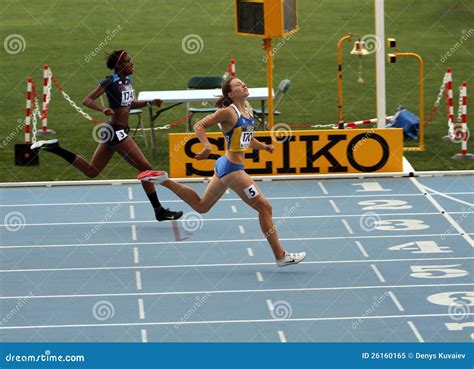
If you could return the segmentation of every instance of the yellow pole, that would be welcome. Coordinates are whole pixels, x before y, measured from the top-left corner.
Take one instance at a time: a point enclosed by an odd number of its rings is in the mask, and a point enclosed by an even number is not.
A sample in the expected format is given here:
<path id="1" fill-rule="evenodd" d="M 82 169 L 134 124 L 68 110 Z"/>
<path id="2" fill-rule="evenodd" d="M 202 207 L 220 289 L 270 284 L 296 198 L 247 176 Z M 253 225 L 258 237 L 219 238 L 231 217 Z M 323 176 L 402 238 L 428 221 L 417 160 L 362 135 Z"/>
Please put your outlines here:
<path id="1" fill-rule="evenodd" d="M 419 63 L 419 105 L 420 103 L 419 112 L 419 143 L 418 148 L 405 148 L 406 151 L 425 151 L 424 134 L 424 62 L 422 58 L 419 54 L 408 52 L 410 53 L 402 53 L 395 50 L 395 55 L 401 57 L 413 57 L 417 59 Z"/>
<path id="2" fill-rule="evenodd" d="M 337 77 L 338 85 L 338 121 L 340 129 L 344 128 L 343 123 L 344 123 L 343 119 L 343 115 L 342 104 L 343 103 L 342 96 L 342 46 L 345 41 L 350 41 L 354 35 L 350 34 L 343 37 L 338 41 L 337 48 L 337 53 L 338 75 L 338 79 Z"/>
<path id="3" fill-rule="evenodd" d="M 273 67 L 272 52 L 272 38 L 264 38 L 264 47 L 266 51 L 267 65 L 267 75 L 268 97 L 268 102 L 267 106 L 268 112 L 268 121 L 269 125 L 268 129 L 273 131 L 274 122 L 273 105 L 274 107 L 273 100 L 272 71 Z M 266 113 L 263 112 L 264 118 Z"/>

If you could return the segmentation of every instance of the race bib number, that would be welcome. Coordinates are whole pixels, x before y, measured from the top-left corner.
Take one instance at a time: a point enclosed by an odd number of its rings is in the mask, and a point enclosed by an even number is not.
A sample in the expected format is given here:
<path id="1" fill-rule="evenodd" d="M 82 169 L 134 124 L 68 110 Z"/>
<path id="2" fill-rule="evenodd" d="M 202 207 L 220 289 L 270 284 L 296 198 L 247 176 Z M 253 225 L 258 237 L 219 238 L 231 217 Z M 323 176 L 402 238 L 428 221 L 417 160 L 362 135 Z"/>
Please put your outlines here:
<path id="1" fill-rule="evenodd" d="M 248 148 L 252 139 L 253 135 L 253 131 L 249 132 L 242 132 L 240 138 L 240 147 L 243 148 Z"/>
<path id="2" fill-rule="evenodd" d="M 260 194 L 259 193 L 255 185 L 253 183 L 252 185 L 244 189 L 244 191 L 248 198 L 251 199 L 256 197 Z"/>
<path id="3" fill-rule="evenodd" d="M 124 132 L 126 131 L 122 129 L 115 132 L 115 133 L 118 140 L 121 141 L 123 140 L 128 136 L 126 132 Z"/>
<path id="4" fill-rule="evenodd" d="M 130 90 L 126 90 L 122 91 L 121 107 L 122 106 L 129 106 L 134 100 L 134 90 L 132 89 Z"/>

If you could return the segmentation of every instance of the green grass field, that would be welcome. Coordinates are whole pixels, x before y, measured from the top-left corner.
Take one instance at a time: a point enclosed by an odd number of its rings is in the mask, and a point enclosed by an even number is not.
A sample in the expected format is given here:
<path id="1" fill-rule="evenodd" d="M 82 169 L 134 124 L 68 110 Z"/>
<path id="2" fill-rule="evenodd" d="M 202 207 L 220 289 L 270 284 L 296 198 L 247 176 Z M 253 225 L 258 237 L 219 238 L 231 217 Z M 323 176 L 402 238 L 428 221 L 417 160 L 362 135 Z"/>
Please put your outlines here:
<path id="1" fill-rule="evenodd" d="M 126 48 L 135 60 L 134 88 L 138 90 L 185 89 L 188 77 L 198 74 L 223 74 L 231 57 L 236 59 L 238 76 L 254 87 L 266 86 L 266 68 L 261 40 L 251 37 L 236 36 L 234 29 L 234 1 L 228 0 L 123 1 L 60 0 L 4 1 L 0 5 L 2 41 L 12 34 L 20 34 L 25 41 L 25 51 L 14 54 L 1 50 L 1 76 L 3 91 L 0 101 L 0 122 L 2 126 L 0 137 L 0 181 L 19 181 L 85 179 L 83 175 L 54 155 L 42 153 L 40 167 L 15 167 L 13 145 L 22 141 L 24 134 L 17 132 L 18 121 L 24 118 L 26 78 L 31 75 L 42 86 L 42 65 L 47 62 L 67 93 L 79 104 L 87 93 L 109 72 L 105 67 L 104 54 L 114 49 Z M 275 57 L 274 82 L 287 78 L 294 82 L 280 109 L 284 113 L 275 121 L 293 124 L 316 124 L 337 122 L 336 43 L 346 33 L 374 34 L 373 0 L 299 0 L 299 32 L 279 45 Z M 386 35 L 397 39 L 400 51 L 418 52 L 425 59 L 425 116 L 431 110 L 447 66 L 453 67 L 454 87 L 466 80 L 474 92 L 473 66 L 474 48 L 474 1 L 470 0 L 396 0 L 386 0 Z M 344 46 L 344 106 L 346 121 L 375 117 L 374 54 L 363 59 L 364 86 L 357 84 L 358 59 L 350 55 L 350 44 Z M 421 153 L 406 153 L 407 157 L 417 170 L 458 170 L 474 168 L 474 161 L 453 161 L 450 156 L 460 151 L 460 144 L 445 143 L 441 138 L 447 131 L 446 114 L 443 100 L 438 113 L 426 130 L 426 151 Z M 92 125 L 73 110 L 54 88 L 48 121 L 63 146 L 88 158 L 93 154 L 97 143 L 92 139 Z M 399 104 L 418 114 L 418 67 L 415 60 L 404 58 L 394 65 L 387 65 L 387 113 L 393 113 Z M 134 178 L 137 172 L 116 155 L 99 179 Z M 157 131 L 159 156 L 152 162 L 156 168 L 168 169 L 167 131 Z M 203 40 L 203 50 L 194 54 L 184 53 L 181 43 L 187 34 L 198 34 Z M 178 107 L 161 116 L 159 123 L 163 125 L 184 117 L 186 108 Z M 467 110 L 474 111 L 471 91 Z M 96 118 L 103 118 L 96 112 L 88 111 Z M 184 130 L 184 125 L 172 130 L 178 132 Z M 91 54 L 95 49 L 100 49 L 95 57 Z M 145 153 L 151 159 L 150 152 L 144 148 Z M 469 150 L 474 152 L 474 141 Z M 451 56 L 445 54 L 452 49 Z"/>

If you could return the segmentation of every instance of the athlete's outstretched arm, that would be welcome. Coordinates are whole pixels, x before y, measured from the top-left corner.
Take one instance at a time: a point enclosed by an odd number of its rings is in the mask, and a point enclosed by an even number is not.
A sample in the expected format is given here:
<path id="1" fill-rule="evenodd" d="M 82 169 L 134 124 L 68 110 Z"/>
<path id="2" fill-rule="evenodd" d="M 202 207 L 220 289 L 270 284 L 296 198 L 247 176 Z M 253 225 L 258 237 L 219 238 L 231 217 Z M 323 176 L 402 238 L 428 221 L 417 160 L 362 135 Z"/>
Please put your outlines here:
<path id="1" fill-rule="evenodd" d="M 274 146 L 265 144 L 259 141 L 254 137 L 252 137 L 252 139 L 249 145 L 250 148 L 258 150 L 263 150 L 267 151 L 271 153 L 274 151 Z"/>

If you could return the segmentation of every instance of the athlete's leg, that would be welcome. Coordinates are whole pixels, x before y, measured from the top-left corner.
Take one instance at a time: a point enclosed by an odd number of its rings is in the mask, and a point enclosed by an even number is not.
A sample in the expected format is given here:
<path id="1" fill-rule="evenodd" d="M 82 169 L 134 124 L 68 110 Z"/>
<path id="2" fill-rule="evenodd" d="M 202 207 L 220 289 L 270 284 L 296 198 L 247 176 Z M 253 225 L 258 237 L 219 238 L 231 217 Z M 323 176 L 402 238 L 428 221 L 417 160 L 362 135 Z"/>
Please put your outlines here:
<path id="1" fill-rule="evenodd" d="M 196 191 L 191 188 L 171 180 L 167 180 L 160 184 L 172 191 L 195 210 L 200 213 L 204 213 L 210 210 L 215 203 L 221 198 L 227 188 L 227 187 L 218 176 L 214 174 L 210 181 L 202 198 L 198 195 Z"/>
<path id="2" fill-rule="evenodd" d="M 88 177 L 93 178 L 97 176 L 103 169 L 108 163 L 112 157 L 114 152 L 107 143 L 100 143 L 96 149 L 94 153 L 90 163 L 85 160 L 82 156 L 76 154 L 76 158 L 72 164 L 74 166 L 82 172 Z"/>
<path id="3" fill-rule="evenodd" d="M 258 211 L 261 229 L 269 243 L 277 260 L 282 259 L 284 256 L 285 252 L 280 243 L 275 226 L 272 219 L 272 207 L 261 191 L 249 175 L 243 171 L 237 171 L 226 175 L 221 179 L 224 183 L 238 194 L 241 199 L 253 208 Z"/>
<path id="4" fill-rule="evenodd" d="M 113 146 L 114 150 L 116 151 L 133 166 L 141 172 L 152 169 L 152 167 L 132 138 L 128 137 L 118 144 Z M 180 218 L 182 216 L 182 212 L 174 212 L 163 208 L 157 197 L 155 186 L 153 183 L 142 181 L 142 185 L 154 209 L 157 220 L 171 220 Z"/>

